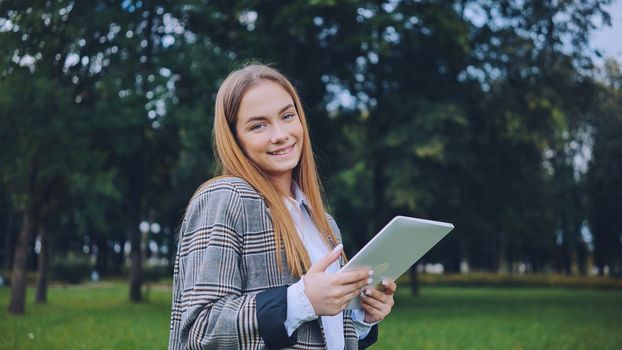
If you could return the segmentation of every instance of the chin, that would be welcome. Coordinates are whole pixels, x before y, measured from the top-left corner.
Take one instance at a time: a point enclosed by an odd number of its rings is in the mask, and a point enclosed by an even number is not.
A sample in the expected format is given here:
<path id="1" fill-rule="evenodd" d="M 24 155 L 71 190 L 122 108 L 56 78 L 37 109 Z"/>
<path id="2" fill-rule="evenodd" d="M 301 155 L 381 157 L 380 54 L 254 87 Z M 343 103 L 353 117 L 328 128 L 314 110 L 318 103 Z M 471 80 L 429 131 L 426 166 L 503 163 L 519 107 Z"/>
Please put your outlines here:
<path id="1" fill-rule="evenodd" d="M 273 166 L 267 167 L 266 168 L 268 173 L 275 175 L 282 174 L 282 173 L 291 172 L 299 164 L 299 160 L 293 161 L 295 160 L 291 160 L 289 161 L 276 164 L 270 164 Z"/>
<path id="2" fill-rule="evenodd" d="M 292 164 L 281 164 L 280 166 L 276 166 L 271 169 L 271 172 L 274 173 L 278 173 L 289 172 L 293 170 L 297 165 L 298 164 L 297 162 L 295 163 L 292 162 Z"/>

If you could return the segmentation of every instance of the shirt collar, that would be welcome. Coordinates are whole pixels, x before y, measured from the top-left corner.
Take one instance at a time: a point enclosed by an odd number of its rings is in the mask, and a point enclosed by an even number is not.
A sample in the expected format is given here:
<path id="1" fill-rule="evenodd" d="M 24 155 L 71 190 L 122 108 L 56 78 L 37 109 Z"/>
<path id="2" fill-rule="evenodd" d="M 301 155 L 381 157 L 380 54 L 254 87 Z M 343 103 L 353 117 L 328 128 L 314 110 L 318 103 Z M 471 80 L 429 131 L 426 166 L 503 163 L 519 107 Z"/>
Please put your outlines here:
<path id="1" fill-rule="evenodd" d="M 296 201 L 299 206 L 302 205 L 308 207 L 308 201 L 305 195 L 302 191 L 297 183 L 297 182 L 292 180 L 292 188 L 294 196 L 294 200 Z"/>

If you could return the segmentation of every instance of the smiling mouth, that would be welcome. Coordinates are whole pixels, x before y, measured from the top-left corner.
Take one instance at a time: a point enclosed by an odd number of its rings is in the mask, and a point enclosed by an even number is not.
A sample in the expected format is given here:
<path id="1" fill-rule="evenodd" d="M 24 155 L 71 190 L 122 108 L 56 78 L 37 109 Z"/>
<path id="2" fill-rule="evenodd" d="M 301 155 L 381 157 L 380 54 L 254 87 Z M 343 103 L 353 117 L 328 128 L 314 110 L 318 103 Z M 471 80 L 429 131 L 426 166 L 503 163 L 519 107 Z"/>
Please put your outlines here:
<path id="1" fill-rule="evenodd" d="M 295 143 L 289 147 L 283 150 L 279 151 L 271 152 L 267 152 L 268 154 L 273 155 L 285 155 L 291 152 L 292 151 L 295 144 Z"/>

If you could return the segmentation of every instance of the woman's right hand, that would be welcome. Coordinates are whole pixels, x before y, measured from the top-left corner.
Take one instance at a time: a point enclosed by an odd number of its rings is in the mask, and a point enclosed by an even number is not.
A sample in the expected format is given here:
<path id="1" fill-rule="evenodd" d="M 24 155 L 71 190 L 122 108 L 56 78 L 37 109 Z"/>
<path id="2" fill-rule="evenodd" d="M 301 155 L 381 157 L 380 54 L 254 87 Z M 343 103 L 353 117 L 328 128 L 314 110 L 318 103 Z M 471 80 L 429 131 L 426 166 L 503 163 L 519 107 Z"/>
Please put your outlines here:
<path id="1" fill-rule="evenodd" d="M 359 295 L 363 287 L 368 285 L 371 271 L 354 271 L 335 273 L 328 273 L 325 271 L 332 263 L 338 259 L 344 247 L 340 244 L 323 258 L 312 265 L 308 272 L 303 276 L 304 292 L 312 305 L 315 313 L 318 316 L 328 315 L 332 316 L 337 314 L 346 308 L 350 300 Z"/>

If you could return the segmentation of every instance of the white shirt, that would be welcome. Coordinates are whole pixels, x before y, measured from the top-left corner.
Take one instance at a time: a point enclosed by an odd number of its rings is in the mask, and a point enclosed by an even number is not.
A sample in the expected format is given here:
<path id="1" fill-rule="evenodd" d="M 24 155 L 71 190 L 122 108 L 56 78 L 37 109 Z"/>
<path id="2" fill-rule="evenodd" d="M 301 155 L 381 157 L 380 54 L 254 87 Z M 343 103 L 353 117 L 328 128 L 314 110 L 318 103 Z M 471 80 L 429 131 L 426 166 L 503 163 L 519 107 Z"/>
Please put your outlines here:
<path id="1" fill-rule="evenodd" d="M 312 264 L 324 257 L 329 251 L 321 237 L 309 214 L 306 197 L 295 181 L 292 185 L 295 198 L 285 198 L 285 204 L 291 215 L 300 237 L 309 255 Z M 313 308 L 304 291 L 303 279 L 287 288 L 287 316 L 285 324 L 289 337 L 302 323 L 319 318 L 315 314 Z M 325 334 L 327 349 L 344 349 L 343 312 L 333 316 L 319 316 Z M 369 332 L 373 324 L 364 322 L 364 310 L 352 310 L 353 323 L 359 339 L 365 338 Z M 330 273 L 338 273 L 340 266 L 336 260 L 326 271 Z"/>

